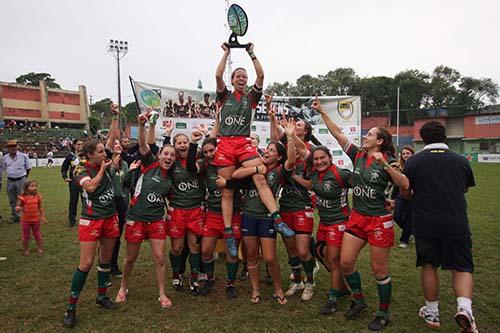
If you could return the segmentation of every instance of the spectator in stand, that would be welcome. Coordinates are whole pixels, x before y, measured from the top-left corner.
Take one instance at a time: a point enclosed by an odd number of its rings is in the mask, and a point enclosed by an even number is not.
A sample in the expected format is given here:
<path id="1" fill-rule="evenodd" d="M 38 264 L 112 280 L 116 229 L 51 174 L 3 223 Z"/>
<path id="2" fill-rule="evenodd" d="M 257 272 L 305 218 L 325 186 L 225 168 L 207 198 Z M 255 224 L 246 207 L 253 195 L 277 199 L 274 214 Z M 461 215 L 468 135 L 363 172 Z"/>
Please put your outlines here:
<path id="1" fill-rule="evenodd" d="M 7 193 L 9 200 L 9 204 L 11 208 L 11 212 L 12 218 L 11 223 L 19 223 L 19 216 L 15 209 L 18 195 L 22 192 L 24 184 L 31 168 L 28 156 L 25 154 L 18 151 L 18 145 L 17 140 L 13 139 L 7 141 L 8 154 L 2 158 L 2 174 L 7 173 Z"/>

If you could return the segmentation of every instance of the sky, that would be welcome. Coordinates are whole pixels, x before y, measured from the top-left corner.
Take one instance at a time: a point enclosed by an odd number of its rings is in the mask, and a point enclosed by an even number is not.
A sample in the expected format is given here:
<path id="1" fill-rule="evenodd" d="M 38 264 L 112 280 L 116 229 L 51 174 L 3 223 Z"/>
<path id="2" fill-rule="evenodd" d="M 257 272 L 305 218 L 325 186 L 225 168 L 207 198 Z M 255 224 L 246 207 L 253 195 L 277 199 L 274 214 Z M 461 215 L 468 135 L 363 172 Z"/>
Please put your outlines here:
<path id="1" fill-rule="evenodd" d="M 476 77 L 489 77 L 500 84 L 500 19 L 500 0 L 428 0 L 355 0 L 351 1 L 327 0 L 237 0 L 238 4 L 244 8 L 249 18 L 248 32 L 239 42 L 254 42 L 255 52 L 265 70 L 265 85 L 274 82 L 294 81 L 303 74 L 319 75 L 339 67 L 353 67 L 359 76 L 393 76 L 404 69 L 418 69 L 429 73 L 437 66 L 443 64 L 454 68 L 464 75 Z M 17 76 L 30 72 L 46 72 L 51 74 L 64 89 L 77 90 L 79 85 L 85 85 L 94 101 L 107 97 L 117 100 L 116 62 L 107 52 L 107 45 L 110 39 L 128 40 L 129 52 L 121 61 L 123 103 L 134 100 L 127 76 L 132 76 L 135 80 L 173 87 L 195 89 L 200 78 L 205 89 L 215 90 L 215 69 L 222 55 L 220 45 L 230 37 L 225 27 L 225 0 L 145 0 L 141 1 L 117 0 L 88 0 L 82 1 L 60 0 L 1 0 L 0 5 L 0 21 L 3 29 L 0 40 L 0 81 L 13 82 Z M 251 60 L 241 48 L 232 51 L 233 68 L 240 66 L 251 68 Z M 248 79 L 253 81 L 255 76 L 251 70 Z"/>

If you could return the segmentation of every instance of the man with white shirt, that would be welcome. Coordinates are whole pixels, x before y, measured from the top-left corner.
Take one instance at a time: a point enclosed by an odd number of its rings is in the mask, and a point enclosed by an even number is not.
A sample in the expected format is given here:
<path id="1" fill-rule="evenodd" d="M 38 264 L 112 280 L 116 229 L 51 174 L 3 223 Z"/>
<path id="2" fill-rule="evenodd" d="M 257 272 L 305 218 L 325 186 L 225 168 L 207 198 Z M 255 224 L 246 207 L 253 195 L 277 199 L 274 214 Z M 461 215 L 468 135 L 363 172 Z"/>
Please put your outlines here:
<path id="1" fill-rule="evenodd" d="M 424 124 L 420 130 L 420 135 L 425 145 L 424 150 L 409 158 L 405 165 L 404 171 L 410 182 L 410 188 L 413 193 L 413 208 L 412 217 L 417 256 L 417 266 L 421 266 L 421 281 L 426 305 L 419 310 L 419 315 L 429 327 L 437 329 L 440 325 L 438 302 L 439 294 L 439 279 L 437 267 L 452 271 L 452 282 L 457 300 L 457 311 L 454 318 L 461 328 L 461 332 L 478 332 L 472 311 L 473 280 L 472 275 L 474 268 L 472 254 L 472 243 L 467 214 L 467 205 L 465 194 L 469 187 L 476 186 L 470 163 L 462 156 L 451 151 L 445 143 L 446 139 L 446 129 L 439 121 L 431 121 Z M 410 193 L 401 193 L 408 197 Z"/>
<path id="2" fill-rule="evenodd" d="M 7 146 L 8 154 L 4 155 L 2 161 L 2 173 L 6 173 L 7 179 L 7 193 L 9 200 L 9 204 L 11 208 L 11 212 L 12 218 L 11 223 L 19 223 L 19 216 L 15 209 L 18 196 L 22 192 L 24 184 L 31 168 L 28 156 L 23 153 L 18 151 L 18 147 L 17 140 L 12 139 L 7 141 Z"/>

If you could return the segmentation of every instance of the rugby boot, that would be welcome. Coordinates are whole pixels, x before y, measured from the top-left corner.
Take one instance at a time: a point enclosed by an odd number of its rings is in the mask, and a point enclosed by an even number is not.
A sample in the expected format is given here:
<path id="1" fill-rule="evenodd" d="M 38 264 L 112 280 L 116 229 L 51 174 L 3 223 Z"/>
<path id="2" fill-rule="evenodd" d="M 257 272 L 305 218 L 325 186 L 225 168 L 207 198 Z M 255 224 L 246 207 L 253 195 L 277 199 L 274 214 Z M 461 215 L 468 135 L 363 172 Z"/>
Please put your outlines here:
<path id="1" fill-rule="evenodd" d="M 63 321 L 64 326 L 68 328 L 72 328 L 75 326 L 76 322 L 76 311 L 75 309 L 71 310 L 68 309 L 65 313 Z"/>
<path id="2" fill-rule="evenodd" d="M 367 304 L 363 302 L 361 303 L 356 303 L 355 301 L 351 301 L 350 309 L 344 314 L 345 318 L 348 319 L 355 319 L 360 313 L 364 311 L 368 308 Z"/>
<path id="3" fill-rule="evenodd" d="M 371 331 L 380 331 L 389 324 L 390 321 L 388 315 L 376 315 L 370 323 L 369 322 L 368 329 Z"/>
<path id="4" fill-rule="evenodd" d="M 183 292 L 184 290 L 183 281 L 183 277 L 180 273 L 178 277 L 173 279 L 172 282 L 174 290 L 178 292 Z"/>
<path id="5" fill-rule="evenodd" d="M 290 296 L 294 295 L 297 292 L 301 290 L 304 290 L 305 286 L 303 282 L 298 283 L 294 282 L 291 282 L 288 289 L 285 293 L 285 295 L 289 297 Z"/>
<path id="6" fill-rule="evenodd" d="M 329 298 L 326 304 L 320 308 L 320 313 L 324 315 L 330 315 L 336 312 L 337 310 L 338 303 L 337 299 L 331 299 Z"/>
<path id="7" fill-rule="evenodd" d="M 199 294 L 203 296 L 207 296 L 210 292 L 215 282 L 215 280 L 211 279 L 208 280 L 207 279 L 201 288 L 200 287 Z"/>
<path id="8" fill-rule="evenodd" d="M 96 306 L 98 306 L 104 309 L 110 310 L 112 309 L 116 309 L 118 306 L 109 299 L 109 297 L 106 297 L 102 299 L 96 299 Z"/>
<path id="9" fill-rule="evenodd" d="M 302 291 L 301 299 L 304 301 L 310 301 L 312 298 L 314 294 L 314 290 L 313 288 L 315 284 L 313 283 L 306 283 L 305 286 L 303 293 Z"/>
<path id="10" fill-rule="evenodd" d="M 226 294 L 228 299 L 231 299 L 239 297 L 237 295 L 236 288 L 232 285 L 227 285 L 226 288 Z"/>
<path id="11" fill-rule="evenodd" d="M 189 287 L 193 296 L 198 296 L 200 295 L 200 291 L 198 279 L 190 277 L 189 282 Z"/>

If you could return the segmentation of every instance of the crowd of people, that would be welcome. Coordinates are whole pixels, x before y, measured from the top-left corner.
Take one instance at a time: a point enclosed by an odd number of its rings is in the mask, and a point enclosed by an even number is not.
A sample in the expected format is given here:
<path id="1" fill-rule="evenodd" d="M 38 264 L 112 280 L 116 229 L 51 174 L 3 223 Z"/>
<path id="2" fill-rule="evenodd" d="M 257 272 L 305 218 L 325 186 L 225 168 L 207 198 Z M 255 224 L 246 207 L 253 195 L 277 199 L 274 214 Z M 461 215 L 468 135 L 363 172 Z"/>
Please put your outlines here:
<path id="1" fill-rule="evenodd" d="M 112 106 L 113 119 L 106 142 L 76 139 L 61 169 L 62 178 L 68 183 L 70 196 L 69 226 L 77 226 L 76 211 L 79 193 L 82 198 L 82 209 L 78 227 L 80 246 L 80 260 L 72 278 L 68 303 L 63 322 L 66 327 L 75 326 L 77 304 L 88 274 L 98 256 L 96 304 L 105 309 L 113 309 L 127 300 L 131 276 L 142 242 L 149 240 L 158 290 L 158 303 L 163 309 L 174 306 L 166 292 L 166 238 L 170 238 L 171 247 L 168 253 L 171 269 L 173 290 L 181 292 L 187 288 L 192 295 L 209 296 L 215 285 L 214 251 L 218 239 L 224 239 L 226 246 L 226 294 L 229 299 L 237 297 L 236 279 L 239 267 L 238 248 L 242 252 L 251 287 L 251 303 L 261 303 L 259 280 L 259 257 L 262 257 L 274 288 L 273 298 L 284 307 L 292 295 L 299 294 L 302 300 L 309 301 L 314 297 L 315 275 L 319 262 L 330 274 L 330 283 L 327 302 L 318 310 L 325 315 L 336 313 L 339 303 L 350 297 L 351 303 L 344 317 L 354 320 L 368 308 L 362 287 L 361 276 L 356 266 L 359 253 L 368 244 L 371 264 L 379 299 L 378 309 L 368 325 L 369 330 L 379 331 L 389 323 L 392 288 L 389 259 L 395 236 L 393 220 L 403 228 L 400 246 L 406 248 L 413 230 L 417 253 L 417 266 L 421 266 L 425 303 L 418 313 L 429 327 L 440 328 L 437 267 L 451 270 L 458 307 L 455 319 L 463 332 L 477 332 L 471 306 L 473 261 L 464 192 L 475 184 L 471 168 L 465 159 L 448 150 L 444 125 L 435 121 L 427 122 L 419 132 L 426 146 L 416 155 L 412 147 L 403 147 L 399 162 L 390 131 L 381 127 L 371 128 L 364 136 L 360 147 L 349 141 L 323 108 L 318 98 L 312 102 L 312 107 L 353 163 L 353 171 L 341 168 L 334 163 L 330 151 L 313 137 L 311 124 L 302 120 L 278 118 L 270 96 L 265 96 L 272 140 L 263 151 L 255 143 L 259 138 L 251 135 L 252 115 L 262 95 L 264 72 L 251 44 L 247 50 L 256 71 L 256 81 L 247 94 L 247 70 L 236 68 L 231 75 L 232 93 L 227 89 L 223 76 L 230 50 L 223 44 L 224 54 L 216 70 L 217 93 L 214 128 L 200 125 L 190 134 L 172 134 L 175 126 L 171 121 L 165 123 L 165 139 L 161 147 L 155 143 L 155 119 L 149 111 L 138 115 L 138 143 L 132 147 L 127 137 L 119 140 L 117 105 Z M 35 182 L 25 186 L 14 210 L 17 215 L 28 204 L 40 203 L 38 217 L 45 219 Z M 280 265 L 277 256 L 277 233 L 285 244 L 291 273 L 289 286 L 283 290 Z M 119 290 L 113 302 L 106 294 L 111 275 L 122 278 Z M 121 235 L 125 232 L 126 252 L 121 273 L 118 261 Z M 318 233 L 313 237 L 315 211 L 319 216 Z M 10 178 L 12 163 L 3 159 Z M 190 275 L 185 278 L 187 261 L 190 268 Z M 352 204 L 349 205 L 348 192 L 352 190 Z M 446 167 L 447 174 L 435 172 Z M 14 176 L 26 178 L 28 172 Z"/>

